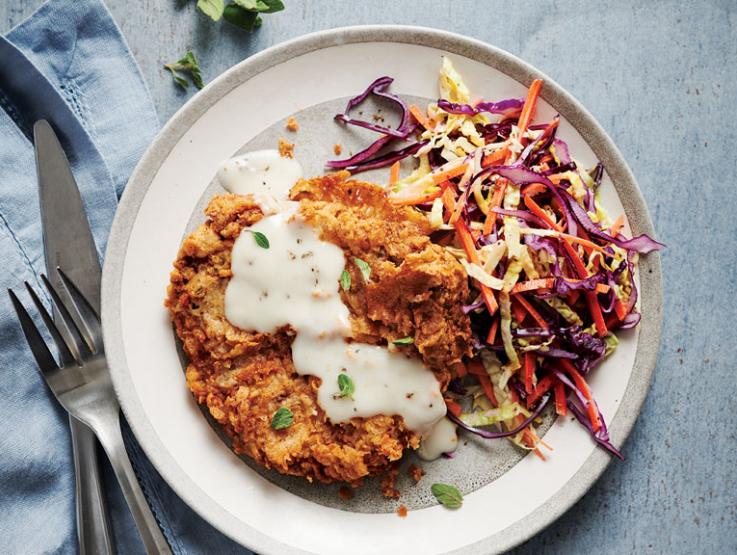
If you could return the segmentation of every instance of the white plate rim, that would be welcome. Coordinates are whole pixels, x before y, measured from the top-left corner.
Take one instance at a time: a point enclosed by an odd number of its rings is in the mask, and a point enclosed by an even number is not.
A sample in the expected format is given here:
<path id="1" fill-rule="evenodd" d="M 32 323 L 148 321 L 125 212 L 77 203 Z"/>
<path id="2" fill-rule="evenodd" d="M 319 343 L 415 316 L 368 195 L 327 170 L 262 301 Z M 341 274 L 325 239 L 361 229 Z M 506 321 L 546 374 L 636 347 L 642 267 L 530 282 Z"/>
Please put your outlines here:
<path id="1" fill-rule="evenodd" d="M 148 187 L 163 159 L 194 122 L 223 96 L 244 81 L 271 67 L 297 56 L 316 50 L 350 43 L 385 42 L 420 44 L 467 57 L 493 67 L 526 86 L 535 78 L 545 79 L 543 98 L 574 126 L 604 165 L 615 186 L 633 232 L 653 234 L 653 226 L 636 180 L 618 149 L 592 115 L 569 93 L 537 69 L 505 51 L 482 42 L 442 30 L 410 26 L 372 25 L 340 28 L 313 33 L 269 48 L 243 61 L 222 74 L 182 107 L 163 128 L 137 166 L 122 198 L 110 233 L 103 271 L 102 292 L 102 315 L 105 344 L 114 386 L 125 416 L 134 434 L 155 468 L 182 499 L 212 525 L 234 540 L 260 553 L 305 553 L 246 525 L 224 510 L 187 476 L 164 447 L 144 413 L 127 370 L 125 351 L 120 332 L 120 301 L 121 279 L 130 230 Z M 649 389 L 659 349 L 662 319 L 662 293 L 660 259 L 656 252 L 639 261 L 642 318 L 634 367 L 623 398 L 608 427 L 615 445 L 621 445 L 632 429 Z M 485 553 L 505 551 L 530 538 L 558 518 L 584 494 L 605 470 L 611 458 L 601 450 L 595 450 L 571 479 L 545 503 L 528 515 L 500 532 L 456 551 Z"/>

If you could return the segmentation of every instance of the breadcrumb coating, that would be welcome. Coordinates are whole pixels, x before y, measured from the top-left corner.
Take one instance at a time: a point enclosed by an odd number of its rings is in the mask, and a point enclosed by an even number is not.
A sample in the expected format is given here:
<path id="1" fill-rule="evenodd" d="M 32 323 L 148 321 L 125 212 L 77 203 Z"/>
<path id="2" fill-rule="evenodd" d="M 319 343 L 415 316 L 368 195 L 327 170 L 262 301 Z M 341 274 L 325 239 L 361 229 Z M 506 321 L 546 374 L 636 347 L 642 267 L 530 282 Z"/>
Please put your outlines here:
<path id="1" fill-rule="evenodd" d="M 384 489 L 392 497 L 397 495 L 394 485 L 396 463 L 407 448 L 417 449 L 420 436 L 407 428 L 399 415 L 378 415 L 333 425 L 317 402 L 319 378 L 297 374 L 289 350 L 295 333 L 288 325 L 268 334 L 240 329 L 228 323 L 224 313 L 224 295 L 230 276 L 231 248 L 242 230 L 264 217 L 251 197 L 225 194 L 214 197 L 206 210 L 207 220 L 185 239 L 175 262 L 165 303 L 189 361 L 185 382 L 199 404 L 203 404 L 231 439 L 234 451 L 278 472 L 324 482 L 343 481 L 355 486 L 365 477 L 389 471 Z M 291 198 L 300 202 L 300 214 L 317 230 L 320 237 L 341 247 L 348 259 L 359 257 L 372 266 L 371 282 L 364 284 L 354 264 L 345 264 L 354 284 L 348 292 L 340 290 L 342 299 L 350 311 L 354 340 L 383 346 L 397 337 L 414 337 L 414 344 L 400 347 L 417 356 L 434 372 L 444 391 L 450 378 L 449 369 L 469 353 L 470 323 L 460 308 L 469 295 L 465 271 L 452 256 L 428 239 L 429 228 L 423 216 L 412 209 L 390 206 L 380 186 L 348 179 L 346 172 L 298 182 L 291 190 Z M 281 405 L 292 410 L 294 423 L 284 430 L 271 429 L 271 417 Z"/>

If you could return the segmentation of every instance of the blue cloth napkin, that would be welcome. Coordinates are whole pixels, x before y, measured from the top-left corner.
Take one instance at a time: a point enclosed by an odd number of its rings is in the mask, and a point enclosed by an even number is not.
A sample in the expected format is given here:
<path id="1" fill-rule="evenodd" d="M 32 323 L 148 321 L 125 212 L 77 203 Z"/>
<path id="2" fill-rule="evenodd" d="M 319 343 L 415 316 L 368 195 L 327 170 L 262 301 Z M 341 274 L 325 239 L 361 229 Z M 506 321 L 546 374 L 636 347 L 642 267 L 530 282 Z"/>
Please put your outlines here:
<path id="1" fill-rule="evenodd" d="M 40 117 L 50 121 L 59 135 L 68 155 L 81 192 L 99 252 L 103 253 L 117 202 L 134 167 L 160 127 L 149 93 L 122 35 L 100 0 L 51 0 L 0 40 L 0 256 L 3 264 L 0 279 L 0 515 L 1 553 L 77 553 L 74 502 L 74 477 L 67 416 L 45 386 L 24 341 L 5 290 L 13 287 L 28 306 L 30 302 L 22 289 L 24 280 L 40 289 L 39 275 L 45 271 L 31 126 Z M 204 522 L 175 495 L 154 470 L 124 424 L 128 450 L 150 503 L 175 553 L 248 553 Z M 120 554 L 144 552 L 137 531 L 106 460 L 104 478 L 117 549 Z"/>

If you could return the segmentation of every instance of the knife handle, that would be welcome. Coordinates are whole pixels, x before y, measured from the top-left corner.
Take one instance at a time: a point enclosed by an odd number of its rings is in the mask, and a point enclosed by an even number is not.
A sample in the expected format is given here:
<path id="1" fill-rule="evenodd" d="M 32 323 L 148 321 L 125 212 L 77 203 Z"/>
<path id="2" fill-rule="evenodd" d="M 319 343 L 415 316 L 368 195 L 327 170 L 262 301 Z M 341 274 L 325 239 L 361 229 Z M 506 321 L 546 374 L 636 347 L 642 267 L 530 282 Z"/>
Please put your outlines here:
<path id="1" fill-rule="evenodd" d="M 110 527 L 107 505 L 104 495 L 101 472 L 97 450 L 97 441 L 93 432 L 84 424 L 70 415 L 70 427 L 73 451 L 76 483 L 76 516 L 79 547 L 81 555 L 115 554 Z"/>

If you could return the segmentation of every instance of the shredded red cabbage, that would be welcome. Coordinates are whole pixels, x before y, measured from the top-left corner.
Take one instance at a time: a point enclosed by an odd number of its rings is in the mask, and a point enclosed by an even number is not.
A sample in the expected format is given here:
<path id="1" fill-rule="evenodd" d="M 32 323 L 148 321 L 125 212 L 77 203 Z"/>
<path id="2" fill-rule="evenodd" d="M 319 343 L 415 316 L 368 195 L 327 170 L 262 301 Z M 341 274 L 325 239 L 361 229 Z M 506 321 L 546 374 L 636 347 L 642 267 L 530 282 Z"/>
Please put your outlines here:
<path id="1" fill-rule="evenodd" d="M 480 436 L 486 439 L 497 439 L 515 435 L 523 430 L 534 420 L 538 417 L 549 401 L 550 395 L 545 395 L 541 400 L 534 412 L 519 425 L 511 430 L 500 432 L 493 432 L 483 429 L 470 426 L 454 415 L 452 412 L 448 411 L 446 415 L 449 419 L 465 430 Z"/>
<path id="2" fill-rule="evenodd" d="M 575 281 L 560 277 L 556 278 L 554 284 L 554 291 L 560 295 L 566 295 L 574 290 L 586 290 L 591 291 L 595 290 L 597 284 L 604 282 L 604 275 L 600 274 L 595 274 L 584 279 Z"/>
<path id="3" fill-rule="evenodd" d="M 417 142 L 398 150 L 389 152 L 383 155 L 367 160 L 362 161 L 356 164 L 346 166 L 342 168 L 354 174 L 373 169 L 390 166 L 395 162 L 403 159 L 417 152 L 427 142 Z"/>
<path id="4" fill-rule="evenodd" d="M 384 135 L 362 151 L 347 159 L 327 161 L 326 167 L 330 169 L 343 169 L 356 173 L 386 166 L 413 154 L 425 143 L 414 143 L 407 147 L 374 158 L 370 158 L 375 155 L 393 139 L 407 139 L 416 127 L 410 120 L 409 108 L 404 100 L 386 90 L 393 81 L 392 77 L 384 76 L 375 80 L 359 95 L 349 100 L 344 113 L 335 115 L 335 119 L 342 122 L 371 130 Z M 371 94 L 388 100 L 396 104 L 401 110 L 400 124 L 394 129 L 377 125 L 368 121 L 351 118 L 349 112 L 364 101 Z"/>
<path id="5" fill-rule="evenodd" d="M 389 85 L 393 82 L 393 78 L 384 76 L 377 79 L 372 83 L 359 95 L 350 99 L 343 114 L 336 114 L 335 119 L 346 123 L 366 128 L 386 135 L 390 135 L 400 138 L 405 138 L 410 134 L 409 125 L 409 109 L 406 103 L 398 96 L 386 91 Z M 361 104 L 371 94 L 384 98 L 398 105 L 401 111 L 400 123 L 395 130 L 384 126 L 379 126 L 366 121 L 352 118 L 348 115 L 351 110 Z"/>
<path id="6" fill-rule="evenodd" d="M 590 235 L 604 241 L 612 243 L 622 248 L 644 254 L 662 249 L 665 245 L 658 242 L 645 234 L 629 239 L 622 239 L 618 237 L 614 237 L 604 232 L 595 224 L 591 220 L 587 213 L 567 191 L 560 189 L 560 194 L 565 200 L 571 212 L 577 221 L 586 231 Z"/>
<path id="7" fill-rule="evenodd" d="M 524 104 L 524 99 L 507 99 L 496 102 L 481 102 L 473 106 L 465 104 L 452 103 L 443 99 L 439 99 L 437 103 L 438 107 L 448 113 L 459 115 L 464 115 L 473 116 L 482 113 L 489 113 L 502 115 L 506 117 L 518 114 L 521 111 Z"/>
<path id="8" fill-rule="evenodd" d="M 611 442 L 603 417 L 599 410 L 599 417 L 600 428 L 598 432 L 594 432 L 593 426 L 582 409 L 574 400 L 569 398 L 567 402 L 568 407 L 576 418 L 590 433 L 596 442 L 619 459 L 624 461 L 624 457 L 619 450 L 615 448 Z"/>

